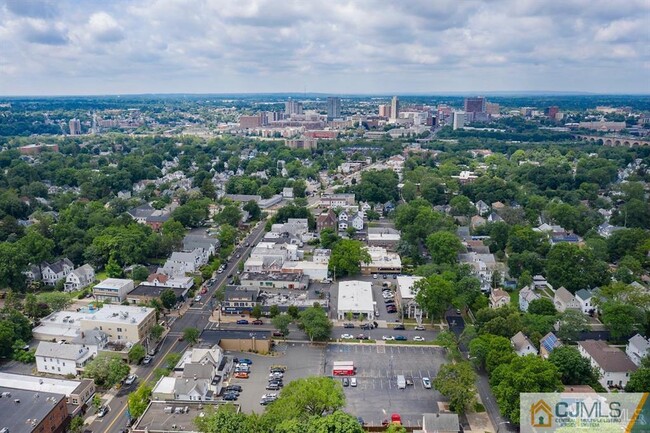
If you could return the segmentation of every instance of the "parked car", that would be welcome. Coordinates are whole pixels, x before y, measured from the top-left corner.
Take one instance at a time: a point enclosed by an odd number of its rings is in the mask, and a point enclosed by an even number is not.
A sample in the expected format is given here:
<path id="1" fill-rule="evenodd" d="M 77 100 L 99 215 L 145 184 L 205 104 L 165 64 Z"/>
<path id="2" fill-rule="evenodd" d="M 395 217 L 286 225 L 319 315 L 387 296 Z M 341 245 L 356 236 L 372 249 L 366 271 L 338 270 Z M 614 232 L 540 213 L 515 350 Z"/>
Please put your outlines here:
<path id="1" fill-rule="evenodd" d="M 256 325 L 263 325 L 263 321 L 259 319 L 257 319 L 251 322 L 253 323 L 251 324 Z"/>
<path id="2" fill-rule="evenodd" d="M 378 275 L 377 274 L 373 274 L 373 279 L 377 279 L 378 277 Z"/>
<path id="3" fill-rule="evenodd" d="M 241 319 L 236 321 L 236 324 L 241 325 L 248 325 L 249 323 L 249 321 L 244 319 Z"/>
<path id="4" fill-rule="evenodd" d="M 234 393 L 227 393 L 223 395 L 222 399 L 225 401 L 235 401 L 238 399 L 238 395 Z"/>
<path id="5" fill-rule="evenodd" d="M 372 325 L 369 323 L 364 323 L 360 325 L 360 328 L 364 330 L 368 330 L 372 329 Z"/>
<path id="6" fill-rule="evenodd" d="M 383 274 L 382 278 L 383 276 L 383 279 L 387 279 L 388 277 L 388 275 L 387 274 Z"/>
<path id="7" fill-rule="evenodd" d="M 421 341 L 419 342 L 425 341 L 424 337 L 420 336 L 414 336 L 413 339 L 413 341 Z"/>
<path id="8" fill-rule="evenodd" d="M 403 323 L 398 323 L 397 325 L 393 326 L 393 329 L 397 331 L 402 331 L 406 330 L 406 328 Z"/>
<path id="9" fill-rule="evenodd" d="M 124 382 L 125 385 L 131 385 L 136 381 L 138 376 L 135 374 L 132 374 L 128 375 Z"/>
<path id="10" fill-rule="evenodd" d="M 107 406 L 102 406 L 98 409 L 97 413 L 97 417 L 102 418 L 109 412 L 109 407 Z"/>
<path id="11" fill-rule="evenodd" d="M 383 337 L 382 335 L 382 340 L 386 341 L 390 341 L 395 340 L 395 337 L 394 336 L 390 336 L 384 335 Z"/>
<path id="12" fill-rule="evenodd" d="M 270 370 L 271 373 L 277 372 L 281 372 L 282 373 L 286 372 L 287 367 L 283 365 L 272 365 L 269 370 Z"/>
<path id="13" fill-rule="evenodd" d="M 414 327 L 414 330 L 419 331 L 424 331 L 426 329 L 425 326 L 421 325 L 419 325 Z"/>
<path id="14" fill-rule="evenodd" d="M 224 389 L 226 392 L 231 391 L 242 392 L 243 390 L 243 388 L 239 385 L 229 385 Z"/>
<path id="15" fill-rule="evenodd" d="M 284 337 L 284 334 L 282 332 L 278 331 L 273 331 L 272 334 L 273 337 Z"/>
<path id="16" fill-rule="evenodd" d="M 280 388 L 279 384 L 274 382 L 270 382 L 266 387 L 266 390 L 279 390 Z"/>
<path id="17" fill-rule="evenodd" d="M 346 328 L 353 328 L 355 327 L 353 323 L 344 323 L 343 327 Z"/>
<path id="18" fill-rule="evenodd" d="M 284 385 L 283 384 L 283 380 L 281 379 L 272 379 L 267 383 L 278 385 L 281 389 Z"/>
<path id="19" fill-rule="evenodd" d="M 195 302 L 200 302 L 202 298 L 202 296 L 201 295 L 197 295 L 194 299 Z"/>
<path id="20" fill-rule="evenodd" d="M 348 387 L 350 383 L 349 379 L 346 377 L 345 376 L 342 380 L 342 383 L 344 387 Z"/>
<path id="21" fill-rule="evenodd" d="M 423 387 L 427 389 L 431 389 L 431 381 L 429 377 L 423 377 L 422 380 Z"/>
<path id="22" fill-rule="evenodd" d="M 360 340 L 367 340 L 370 338 L 367 335 L 363 334 L 358 334 L 356 338 Z"/>
<path id="23" fill-rule="evenodd" d="M 354 339 L 354 336 L 350 334 L 342 334 L 341 337 L 341 339 Z"/>
<path id="24" fill-rule="evenodd" d="M 236 378 L 248 379 L 249 378 L 249 374 L 250 373 L 241 371 L 235 373 L 234 376 Z"/>
<path id="25" fill-rule="evenodd" d="M 269 379 L 283 379 L 283 373 L 279 372 L 269 373 Z"/>
<path id="26" fill-rule="evenodd" d="M 143 358 L 142 363 L 142 364 L 146 365 L 150 363 L 152 360 L 152 356 L 148 355 L 147 355 Z"/>
<path id="27" fill-rule="evenodd" d="M 407 341 L 407 338 L 406 337 L 402 335 L 397 335 L 399 336 L 395 336 L 395 340 L 398 341 Z"/>
<path id="28" fill-rule="evenodd" d="M 353 387 L 357 387 L 357 378 L 353 377 L 351 378 L 350 379 L 350 386 Z"/>
<path id="29" fill-rule="evenodd" d="M 413 386 L 414 384 L 412 378 L 406 378 L 405 380 L 406 386 Z"/>
<path id="30" fill-rule="evenodd" d="M 241 364 L 245 364 L 252 365 L 253 363 L 253 361 L 249 359 L 245 358 L 241 359 L 240 359 L 237 361 Z"/>
<path id="31" fill-rule="evenodd" d="M 392 305 L 387 307 L 387 313 L 395 313 L 397 312 L 397 308 L 394 306 Z"/>

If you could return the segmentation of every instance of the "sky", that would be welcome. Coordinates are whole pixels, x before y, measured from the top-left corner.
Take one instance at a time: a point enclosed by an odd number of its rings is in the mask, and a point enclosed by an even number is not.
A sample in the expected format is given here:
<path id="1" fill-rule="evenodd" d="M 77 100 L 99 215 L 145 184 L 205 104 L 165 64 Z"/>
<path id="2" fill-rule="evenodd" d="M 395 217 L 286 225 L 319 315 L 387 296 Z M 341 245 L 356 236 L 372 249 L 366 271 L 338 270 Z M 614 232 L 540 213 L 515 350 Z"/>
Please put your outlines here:
<path id="1" fill-rule="evenodd" d="M 650 0 L 350 0 L 0 0 L 0 95 L 83 95 L 161 93 L 237 93 L 314 92 L 334 94 L 438 94 L 448 92 L 545 91 L 609 93 L 650 93 Z"/>

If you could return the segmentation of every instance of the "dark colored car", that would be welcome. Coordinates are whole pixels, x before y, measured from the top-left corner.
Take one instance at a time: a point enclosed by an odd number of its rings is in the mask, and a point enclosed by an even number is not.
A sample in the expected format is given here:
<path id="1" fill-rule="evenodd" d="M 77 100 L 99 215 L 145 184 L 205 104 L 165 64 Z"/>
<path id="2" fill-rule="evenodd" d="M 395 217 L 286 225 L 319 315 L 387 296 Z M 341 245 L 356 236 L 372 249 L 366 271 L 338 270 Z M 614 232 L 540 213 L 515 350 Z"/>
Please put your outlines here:
<path id="1" fill-rule="evenodd" d="M 397 311 L 396 307 L 394 306 L 388 306 L 387 309 L 387 313 L 396 313 Z"/>
<path id="2" fill-rule="evenodd" d="M 395 335 L 395 340 L 398 341 L 405 341 L 408 339 L 404 336 L 400 335 L 396 336 Z"/>
<path id="3" fill-rule="evenodd" d="M 256 325 L 263 325 L 263 321 L 258 319 L 251 322 L 253 323 L 251 324 Z"/>
<path id="4" fill-rule="evenodd" d="M 346 328 L 354 328 L 354 324 L 352 323 L 344 323 L 343 327 Z"/>
<path id="5" fill-rule="evenodd" d="M 249 321 L 244 319 L 239 319 L 241 320 L 237 320 L 236 324 L 243 325 L 248 325 L 249 323 Z"/>
<path id="6" fill-rule="evenodd" d="M 366 330 L 372 329 L 372 325 L 369 323 L 365 323 L 361 325 L 360 324 L 360 328 Z"/>
<path id="7" fill-rule="evenodd" d="M 243 388 L 239 385 L 230 385 L 225 388 L 226 393 L 227 392 L 233 391 L 238 392 L 242 392 Z"/>
<path id="8" fill-rule="evenodd" d="M 342 383 L 344 387 L 348 387 L 349 385 L 349 379 L 346 377 L 345 376 L 342 380 Z"/>
<path id="9" fill-rule="evenodd" d="M 240 359 L 237 361 L 241 364 L 245 364 L 252 365 L 253 363 L 253 361 L 249 359 L 245 358 L 241 359 Z"/>
<path id="10" fill-rule="evenodd" d="M 366 340 L 370 338 L 367 335 L 363 334 L 359 334 L 357 337 L 357 339 L 362 340 Z"/>
<path id="11" fill-rule="evenodd" d="M 238 399 L 238 395 L 235 393 L 227 393 L 222 396 L 223 400 L 228 401 L 235 401 Z"/>
<path id="12" fill-rule="evenodd" d="M 393 329 L 396 330 L 405 330 L 405 328 L 404 324 L 397 324 L 399 325 L 395 325 Z"/>
<path id="13" fill-rule="evenodd" d="M 273 331 L 272 336 L 275 337 L 284 337 L 284 334 L 282 332 L 278 331 Z"/>
<path id="14" fill-rule="evenodd" d="M 387 274 L 383 274 L 383 279 L 387 279 L 388 278 Z"/>

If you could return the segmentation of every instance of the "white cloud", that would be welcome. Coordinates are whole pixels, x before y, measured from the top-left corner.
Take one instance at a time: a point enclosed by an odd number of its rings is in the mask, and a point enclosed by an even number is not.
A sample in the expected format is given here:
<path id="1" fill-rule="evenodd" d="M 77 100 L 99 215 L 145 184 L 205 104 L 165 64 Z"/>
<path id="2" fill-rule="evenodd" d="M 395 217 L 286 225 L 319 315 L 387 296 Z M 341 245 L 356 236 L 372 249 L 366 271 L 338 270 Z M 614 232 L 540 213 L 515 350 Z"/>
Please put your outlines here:
<path id="1" fill-rule="evenodd" d="M 0 69 L 0 93 L 94 93 L 131 91 L 160 92 L 228 92 L 301 90 L 308 82 L 311 91 L 364 92 L 394 91 L 509 90 L 503 86 L 526 86 L 530 90 L 638 91 L 639 82 L 650 92 L 646 66 L 649 62 L 650 1 L 630 0 L 622 3 L 600 0 L 564 0 L 560 2 L 542 2 L 535 0 L 463 0 L 387 2 L 380 0 L 339 0 L 313 1 L 241 0 L 216 2 L 208 0 L 90 0 L 82 6 L 71 0 L 0 0 L 0 45 L 10 67 Z M 576 75 L 586 74 L 593 80 L 574 80 Z M 541 66 L 554 74 L 537 73 Z M 576 83 L 584 88 L 566 88 Z M 638 77 L 631 85 L 629 76 Z M 623 69 L 619 75 L 612 66 Z M 519 81 L 507 78 L 517 74 Z"/>

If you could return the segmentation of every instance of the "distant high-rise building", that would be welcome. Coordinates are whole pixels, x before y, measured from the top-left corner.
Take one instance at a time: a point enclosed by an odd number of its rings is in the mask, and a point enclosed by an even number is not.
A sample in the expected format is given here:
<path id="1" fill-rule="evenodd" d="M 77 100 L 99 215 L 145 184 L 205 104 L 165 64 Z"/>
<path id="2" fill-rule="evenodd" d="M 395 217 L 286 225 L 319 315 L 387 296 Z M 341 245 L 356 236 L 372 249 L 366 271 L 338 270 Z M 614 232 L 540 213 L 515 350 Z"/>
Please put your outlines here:
<path id="1" fill-rule="evenodd" d="M 484 97 L 471 97 L 469 98 L 465 98 L 464 105 L 464 111 L 467 113 L 484 113 L 486 110 L 486 101 Z"/>
<path id="2" fill-rule="evenodd" d="M 75 118 L 76 119 L 72 119 L 69 121 L 69 125 L 70 135 L 80 135 L 81 133 L 81 125 L 80 120 Z"/>
<path id="3" fill-rule="evenodd" d="M 328 120 L 332 120 L 341 116 L 341 98 L 337 97 L 327 97 L 327 114 Z"/>
<path id="4" fill-rule="evenodd" d="M 491 116 L 500 114 L 500 105 L 497 103 L 493 103 L 487 102 L 486 105 L 486 110 L 487 114 L 491 115 Z"/>
<path id="5" fill-rule="evenodd" d="M 547 108 L 546 107 L 545 113 L 550 119 L 555 120 L 557 115 L 559 111 L 559 108 L 556 106 L 551 106 Z"/>
<path id="6" fill-rule="evenodd" d="M 454 111 L 452 114 L 452 125 L 454 130 L 464 127 L 466 118 L 466 113 L 463 111 Z"/>
<path id="7" fill-rule="evenodd" d="M 380 117 L 384 117 L 389 118 L 391 113 L 391 109 L 390 105 L 384 104 L 382 104 L 378 106 L 378 114 Z"/>
<path id="8" fill-rule="evenodd" d="M 296 114 L 296 115 L 303 114 L 303 105 L 301 102 L 290 99 L 289 100 L 285 102 L 285 114 L 290 116 Z"/>
<path id="9" fill-rule="evenodd" d="M 391 110 L 390 117 L 391 119 L 395 119 L 399 118 L 399 100 L 397 96 L 393 96 L 392 100 L 391 101 Z"/>

